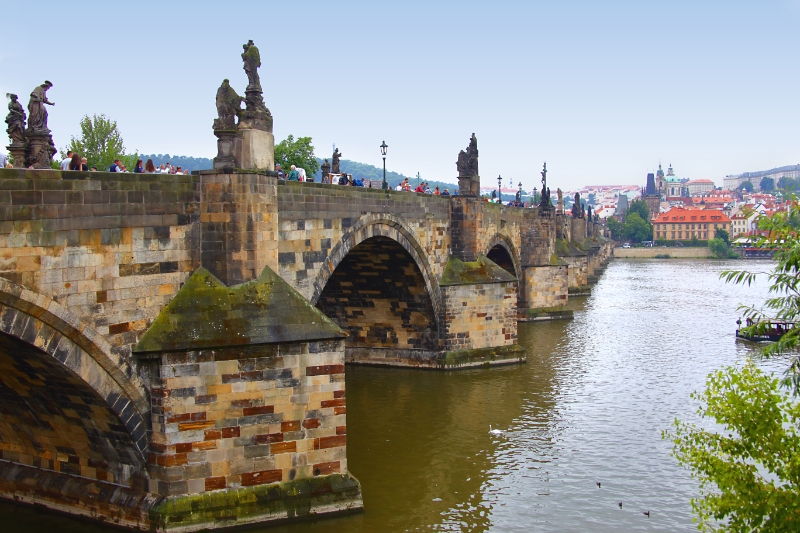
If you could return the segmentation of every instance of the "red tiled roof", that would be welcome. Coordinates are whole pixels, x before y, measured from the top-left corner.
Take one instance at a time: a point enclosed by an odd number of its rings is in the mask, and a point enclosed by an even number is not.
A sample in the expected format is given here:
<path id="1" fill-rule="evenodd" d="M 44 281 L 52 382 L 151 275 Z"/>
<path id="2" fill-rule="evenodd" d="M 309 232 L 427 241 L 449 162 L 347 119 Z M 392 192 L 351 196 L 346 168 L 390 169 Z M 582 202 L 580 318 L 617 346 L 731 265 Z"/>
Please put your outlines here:
<path id="1" fill-rule="evenodd" d="M 674 207 L 667 212 L 660 214 L 654 222 L 665 223 L 671 222 L 678 223 L 730 223 L 731 219 L 721 211 L 710 209 L 702 209 Z"/>

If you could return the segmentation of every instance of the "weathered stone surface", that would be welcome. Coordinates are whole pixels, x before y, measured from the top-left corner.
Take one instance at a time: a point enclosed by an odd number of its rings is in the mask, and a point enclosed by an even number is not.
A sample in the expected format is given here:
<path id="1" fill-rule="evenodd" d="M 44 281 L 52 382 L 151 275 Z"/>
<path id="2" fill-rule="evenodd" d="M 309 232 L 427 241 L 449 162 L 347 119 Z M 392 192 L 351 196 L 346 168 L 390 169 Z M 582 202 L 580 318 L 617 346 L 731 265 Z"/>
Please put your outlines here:
<path id="1" fill-rule="evenodd" d="M 269 268 L 265 267 L 260 276 L 255 280 L 230 287 L 226 286 L 203 267 L 189 277 L 183 286 L 153 322 L 134 349 L 134 353 L 151 353 L 302 341 L 341 338 L 346 334 Z"/>

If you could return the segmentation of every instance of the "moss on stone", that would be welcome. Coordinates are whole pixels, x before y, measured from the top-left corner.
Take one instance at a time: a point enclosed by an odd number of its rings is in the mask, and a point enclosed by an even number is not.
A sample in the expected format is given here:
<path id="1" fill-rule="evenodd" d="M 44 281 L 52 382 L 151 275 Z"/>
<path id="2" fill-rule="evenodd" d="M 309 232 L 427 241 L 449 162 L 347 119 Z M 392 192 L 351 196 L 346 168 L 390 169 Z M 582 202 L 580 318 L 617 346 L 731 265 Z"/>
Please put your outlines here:
<path id="1" fill-rule="evenodd" d="M 512 275 L 492 261 L 481 254 L 475 262 L 464 262 L 457 258 L 452 256 L 450 257 L 442 275 L 439 286 L 469 285 L 487 283 L 504 283 L 517 281 L 517 278 Z"/>
<path id="2" fill-rule="evenodd" d="M 556 239 L 555 244 L 555 249 L 557 257 L 574 257 L 587 255 L 586 252 L 581 249 L 573 242 L 568 241 L 564 238 Z"/>
<path id="3" fill-rule="evenodd" d="M 574 311 L 566 306 L 552 306 L 550 307 L 544 307 L 527 309 L 525 313 L 526 318 L 531 319 L 535 319 L 540 317 L 559 318 L 574 318 Z"/>
<path id="4" fill-rule="evenodd" d="M 524 349 L 520 346 L 516 344 L 506 346 L 464 350 L 448 351 L 440 361 L 440 366 L 445 369 L 466 366 L 472 366 L 489 365 L 505 363 L 521 363 L 525 361 Z"/>
<path id="5" fill-rule="evenodd" d="M 184 285 L 153 322 L 134 349 L 134 353 L 154 353 L 168 351 L 193 350 L 222 347 L 341 338 L 347 336 L 341 329 L 267 266 L 257 279 L 228 288 L 207 270 L 201 267 L 191 275 Z"/>
<path id="6" fill-rule="evenodd" d="M 333 512 L 359 511 L 363 508 L 360 483 L 349 474 L 334 474 L 326 476 L 234 489 L 226 489 L 198 494 L 168 497 L 149 510 L 150 526 L 160 531 L 202 529 L 206 524 L 212 527 L 241 525 L 276 520 L 311 518 L 318 514 Z"/>

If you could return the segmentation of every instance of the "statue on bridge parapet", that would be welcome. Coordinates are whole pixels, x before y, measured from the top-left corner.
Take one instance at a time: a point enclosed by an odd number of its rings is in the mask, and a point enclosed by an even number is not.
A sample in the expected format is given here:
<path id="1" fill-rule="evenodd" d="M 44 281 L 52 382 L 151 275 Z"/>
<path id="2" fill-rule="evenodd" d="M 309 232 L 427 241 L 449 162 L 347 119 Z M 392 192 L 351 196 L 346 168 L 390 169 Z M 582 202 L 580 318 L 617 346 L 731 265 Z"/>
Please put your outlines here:
<path id="1" fill-rule="evenodd" d="M 264 102 L 258 71 L 261 63 L 258 49 L 250 39 L 243 47 L 244 51 L 241 55 L 248 80 L 244 99 L 230 86 L 229 80 L 225 79 L 217 92 L 216 101 L 218 116 L 213 125 L 214 132 L 218 139 L 218 153 L 213 165 L 215 169 L 236 168 L 274 171 L 274 152 L 273 117 Z M 241 102 L 245 102 L 245 109 L 241 108 Z"/>
<path id="2" fill-rule="evenodd" d="M 332 164 L 331 168 L 330 173 L 335 174 L 341 174 L 340 167 L 340 163 L 341 153 L 337 147 L 332 154 Z"/>
<path id="3" fill-rule="evenodd" d="M 547 181 L 546 176 L 547 174 L 546 161 L 543 166 L 543 170 L 541 171 L 542 179 L 542 193 L 540 202 L 539 207 L 543 209 L 548 210 L 552 209 L 551 196 L 550 188 L 547 185 Z"/>
<path id="4" fill-rule="evenodd" d="M 7 132 L 12 143 L 7 147 L 12 158 L 14 166 L 20 168 L 26 168 L 26 162 L 27 140 L 25 135 L 26 119 L 27 118 L 24 107 L 19 103 L 17 94 L 6 94 L 10 101 L 8 105 L 9 113 L 5 120 L 8 126 Z"/>
<path id="5" fill-rule="evenodd" d="M 557 196 L 558 200 L 557 211 L 558 214 L 563 214 L 564 212 L 563 195 L 562 191 L 559 187 L 557 190 Z"/>
<path id="6" fill-rule="evenodd" d="M 28 105 L 28 125 L 25 131 L 25 136 L 27 143 L 27 151 L 26 164 L 37 169 L 49 169 L 51 165 L 53 156 L 57 151 L 53 142 L 51 132 L 47 124 L 48 114 L 45 105 L 55 106 L 55 104 L 48 100 L 46 93 L 53 85 L 50 81 L 45 80 L 42 84 L 34 89 L 31 93 Z"/>
<path id="7" fill-rule="evenodd" d="M 216 104 L 218 116 L 213 125 L 214 130 L 238 130 L 237 121 L 242 111 L 241 104 L 244 100 L 231 86 L 228 79 L 224 79 L 216 94 Z"/>
<path id="8" fill-rule="evenodd" d="M 577 191 L 574 196 L 574 202 L 572 207 L 571 212 L 573 218 L 583 218 L 581 202 L 580 195 Z"/>
<path id="9" fill-rule="evenodd" d="M 321 170 L 322 176 L 321 183 L 330 183 L 330 179 L 331 165 L 326 158 L 321 166 Z"/>
<path id="10" fill-rule="evenodd" d="M 459 195 L 479 197 L 480 183 L 478 160 L 477 136 L 473 133 L 466 151 L 462 149 L 458 156 L 457 165 L 459 188 Z"/>

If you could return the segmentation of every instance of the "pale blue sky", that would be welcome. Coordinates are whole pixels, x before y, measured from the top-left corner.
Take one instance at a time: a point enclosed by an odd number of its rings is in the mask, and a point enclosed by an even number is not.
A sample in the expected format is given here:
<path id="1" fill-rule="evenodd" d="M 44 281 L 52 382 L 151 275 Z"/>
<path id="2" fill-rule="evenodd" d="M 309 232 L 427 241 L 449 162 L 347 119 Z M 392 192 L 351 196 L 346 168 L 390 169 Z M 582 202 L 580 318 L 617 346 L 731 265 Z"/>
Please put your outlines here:
<path id="1" fill-rule="evenodd" d="M 64 147 L 84 114 L 103 113 L 117 120 L 127 147 L 141 152 L 213 157 L 216 143 L 210 126 L 215 115 L 214 94 L 225 76 L 241 94 L 246 84 L 240 56 L 242 44 L 252 38 L 260 48 L 265 102 L 274 115 L 276 141 L 290 134 L 312 136 L 318 157 L 328 157 L 334 141 L 346 159 L 382 165 L 378 146 L 384 138 L 389 147 L 387 168 L 406 174 L 454 182 L 456 157 L 474 131 L 479 139 L 481 177 L 484 183 L 495 183 L 498 174 L 529 189 L 540 182 L 538 172 L 546 159 L 551 184 L 570 190 L 587 184 L 644 184 L 646 173 L 671 162 L 678 176 L 711 179 L 721 186 L 723 175 L 800 163 L 799 104 L 800 1 L 539 2 L 336 2 L 89 2 L 85 1 L 24 3 L 1 0 L 3 30 L 0 34 L 0 92 L 16 92 L 26 103 L 31 90 L 45 79 L 52 80 L 50 124 L 57 146 Z"/>

